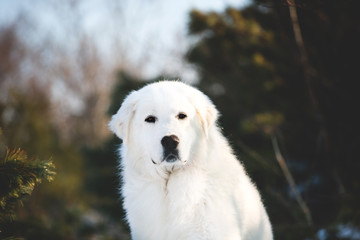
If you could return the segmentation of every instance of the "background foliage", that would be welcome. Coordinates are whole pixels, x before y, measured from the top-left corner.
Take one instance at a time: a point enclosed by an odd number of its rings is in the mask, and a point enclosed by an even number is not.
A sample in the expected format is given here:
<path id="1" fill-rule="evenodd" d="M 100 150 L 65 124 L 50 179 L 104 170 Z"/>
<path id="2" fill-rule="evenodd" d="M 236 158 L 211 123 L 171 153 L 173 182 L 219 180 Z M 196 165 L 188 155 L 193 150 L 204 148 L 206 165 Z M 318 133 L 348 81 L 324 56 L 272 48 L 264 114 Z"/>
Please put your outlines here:
<path id="1" fill-rule="evenodd" d="M 358 18 L 355 11 L 350 10 L 350 1 L 297 1 L 298 16 L 306 45 L 306 49 L 299 49 L 296 44 L 287 5 L 278 1 L 257 1 L 258 4 L 241 11 L 229 8 L 223 13 L 203 13 L 196 11 L 191 12 L 190 34 L 203 34 L 203 38 L 188 54 L 188 59 L 202 68 L 202 78 L 200 85 L 214 100 L 223 113 L 222 123 L 225 133 L 231 138 L 243 161 L 263 191 L 274 224 L 276 236 L 286 236 L 289 232 L 288 226 L 291 225 L 292 232 L 304 238 L 321 228 L 336 228 L 337 224 L 351 224 L 358 225 L 359 179 L 355 172 L 358 165 L 355 146 L 358 142 L 353 132 L 357 126 L 353 118 L 348 118 L 356 108 L 359 98 L 354 87 L 354 81 L 359 75 L 355 69 L 356 61 L 349 60 L 355 58 L 349 50 L 358 48 L 353 40 L 357 38 L 359 28 L 355 27 L 350 31 L 345 30 Z M 304 219 L 282 174 L 275 173 L 254 161 L 248 149 L 255 149 L 270 165 L 274 165 L 274 147 L 269 140 L 272 136 L 280 140 L 282 150 L 296 180 L 298 189 L 309 206 L 313 221 L 309 227 L 304 227 Z M 306 51 L 311 69 L 310 79 L 306 79 L 306 70 L 302 64 L 300 51 Z M 349 214 L 349 208 L 354 210 L 358 214 Z"/>
<path id="2" fill-rule="evenodd" d="M 360 142 L 358 138 L 359 123 L 358 110 L 359 97 L 357 83 L 359 79 L 358 60 L 360 36 L 358 0 L 299 0 L 295 1 L 257 0 L 244 9 L 227 8 L 224 12 L 202 12 L 194 9 L 189 15 L 188 33 L 194 43 L 184 58 L 198 69 L 200 78 L 196 86 L 210 96 L 222 114 L 219 122 L 226 136 L 261 192 L 272 223 L 276 239 L 360 239 L 360 186 L 358 150 Z M 1 156 L 5 159 L 6 149 L 22 149 L 32 158 L 51 159 L 56 166 L 56 179 L 50 183 L 43 182 L 22 205 L 15 198 L 10 207 L 4 207 L 4 194 L 10 185 L 7 181 L 11 170 L 0 165 L 0 210 L 15 210 L 16 214 L 5 225 L 1 214 L 0 238 L 23 237 L 27 239 L 129 239 L 128 229 L 123 219 L 124 214 L 117 189 L 120 184 L 117 174 L 117 147 L 121 142 L 105 130 L 106 122 L 117 110 L 126 94 L 150 81 L 178 77 L 166 75 L 153 79 L 138 79 L 136 69 L 126 70 L 118 66 L 113 76 L 102 66 L 106 64 L 99 58 L 90 38 L 80 33 L 75 64 L 70 64 L 75 56 L 50 43 L 44 48 L 33 49 L 18 33 L 23 21 L 0 29 L 0 144 Z M 29 175 L 31 189 L 37 178 L 51 180 L 53 169 L 51 163 L 31 160 L 20 151 L 14 151 L 25 165 L 48 167 L 49 171 L 32 175 L 31 170 L 18 171 L 14 177 L 24 179 Z M 54 82 L 62 88 L 67 100 L 53 96 Z M 301 28 L 303 47 L 299 42 L 294 31 L 297 22 Z M 296 9 L 297 19 L 291 13 L 291 8 Z M 81 102 L 74 107 L 74 96 Z M 56 60 L 49 61 L 48 56 L 57 56 Z"/>

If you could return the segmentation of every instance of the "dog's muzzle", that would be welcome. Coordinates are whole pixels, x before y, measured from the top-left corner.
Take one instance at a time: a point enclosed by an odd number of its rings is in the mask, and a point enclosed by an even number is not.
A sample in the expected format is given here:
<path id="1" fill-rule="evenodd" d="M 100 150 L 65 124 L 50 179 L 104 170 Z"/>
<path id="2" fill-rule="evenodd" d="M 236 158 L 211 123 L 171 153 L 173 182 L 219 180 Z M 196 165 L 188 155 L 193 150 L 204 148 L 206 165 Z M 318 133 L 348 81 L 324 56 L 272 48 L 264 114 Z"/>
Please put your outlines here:
<path id="1" fill-rule="evenodd" d="M 164 136 L 161 141 L 161 143 L 163 147 L 163 161 L 170 162 L 174 162 L 178 160 L 179 160 L 179 158 L 178 145 L 180 141 L 178 137 L 175 135 L 171 135 L 169 136 Z"/>

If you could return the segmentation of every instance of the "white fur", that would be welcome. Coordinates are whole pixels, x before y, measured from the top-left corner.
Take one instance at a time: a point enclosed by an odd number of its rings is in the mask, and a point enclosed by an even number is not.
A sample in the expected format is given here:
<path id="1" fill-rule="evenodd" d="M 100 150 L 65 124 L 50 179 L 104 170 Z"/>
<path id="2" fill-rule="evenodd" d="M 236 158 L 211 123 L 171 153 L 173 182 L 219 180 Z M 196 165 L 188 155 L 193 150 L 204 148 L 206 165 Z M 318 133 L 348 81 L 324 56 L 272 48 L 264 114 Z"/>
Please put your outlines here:
<path id="1" fill-rule="evenodd" d="M 208 97 L 196 89 L 180 82 L 164 81 L 148 85 L 137 91 L 133 91 L 127 96 L 118 112 L 113 117 L 109 124 L 110 129 L 124 141 L 120 149 L 122 173 L 124 184 L 121 192 L 133 240 L 183 240 L 187 239 L 232 240 L 273 240 L 271 227 L 268 217 L 257 190 L 245 172 L 243 167 L 234 155 L 227 141 L 221 133 L 216 124 L 218 112 Z M 162 161 L 163 151 L 160 139 L 167 135 L 176 135 L 179 139 L 179 150 L 180 160 L 173 163 Z M 150 115 L 155 116 L 157 121 L 153 123 L 149 123 L 144 120 Z M 181 120 L 176 117 L 180 113 L 185 113 L 188 117 Z"/>

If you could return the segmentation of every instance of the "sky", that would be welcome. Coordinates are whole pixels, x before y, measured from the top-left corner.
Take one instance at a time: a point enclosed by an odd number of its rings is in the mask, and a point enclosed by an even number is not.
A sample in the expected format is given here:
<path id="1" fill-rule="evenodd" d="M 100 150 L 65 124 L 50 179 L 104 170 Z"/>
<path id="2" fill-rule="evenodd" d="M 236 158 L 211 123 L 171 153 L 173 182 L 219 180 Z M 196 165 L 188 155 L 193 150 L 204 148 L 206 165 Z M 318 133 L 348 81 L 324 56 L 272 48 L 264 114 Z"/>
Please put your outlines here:
<path id="1" fill-rule="evenodd" d="M 155 77 L 161 72 L 184 75 L 190 82 L 196 78 L 196 71 L 186 64 L 181 58 L 188 48 L 190 43 L 187 34 L 187 26 L 189 13 L 191 9 L 195 8 L 202 11 L 222 11 L 229 6 L 238 8 L 248 5 L 251 0 L 184 0 L 180 1 L 152 0 L 124 0 L 120 1 L 110 0 L 91 0 L 81 1 L 71 0 L 67 1 L 45 0 L 0 0 L 0 26 L 12 22 L 24 13 L 31 19 L 38 30 L 35 34 L 28 30 L 24 30 L 29 40 L 35 42 L 43 36 L 52 35 L 61 44 L 68 44 L 71 49 L 71 45 L 71 27 L 79 27 L 85 30 L 96 42 L 106 58 L 111 60 L 115 51 L 125 55 L 129 65 L 141 69 L 142 77 L 149 78 Z M 123 49 L 114 49 L 114 42 Z M 64 24 L 68 20 L 68 25 Z"/>

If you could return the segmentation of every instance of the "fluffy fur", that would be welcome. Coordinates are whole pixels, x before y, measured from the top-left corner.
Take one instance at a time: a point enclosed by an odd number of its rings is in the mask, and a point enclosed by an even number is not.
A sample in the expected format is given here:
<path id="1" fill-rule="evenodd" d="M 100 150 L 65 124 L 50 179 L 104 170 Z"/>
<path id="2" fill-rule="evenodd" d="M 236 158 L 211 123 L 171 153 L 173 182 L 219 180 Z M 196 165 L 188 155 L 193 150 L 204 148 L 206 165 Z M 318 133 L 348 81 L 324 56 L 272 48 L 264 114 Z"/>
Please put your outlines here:
<path id="1" fill-rule="evenodd" d="M 236 240 L 268 240 L 273 239 L 271 227 L 269 220 L 258 191 L 245 172 L 243 167 L 234 155 L 227 141 L 221 133 L 216 124 L 218 112 L 208 97 L 198 90 L 181 82 L 166 81 L 150 84 L 139 90 L 131 92 L 126 98 L 118 112 L 113 117 L 109 124 L 110 128 L 124 142 L 120 148 L 122 175 L 124 184 L 121 192 L 127 215 L 127 220 L 130 226 L 132 238 L 136 240 L 183 240 L 187 239 Z M 168 161 L 164 155 L 164 147 L 161 143 L 164 136 L 176 136 L 178 140 L 177 150 L 178 154 L 175 161 Z"/>

